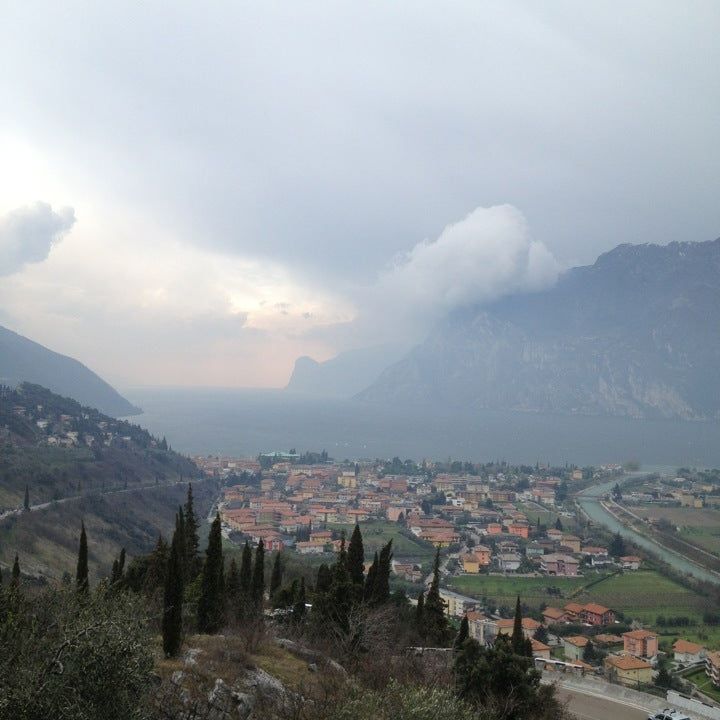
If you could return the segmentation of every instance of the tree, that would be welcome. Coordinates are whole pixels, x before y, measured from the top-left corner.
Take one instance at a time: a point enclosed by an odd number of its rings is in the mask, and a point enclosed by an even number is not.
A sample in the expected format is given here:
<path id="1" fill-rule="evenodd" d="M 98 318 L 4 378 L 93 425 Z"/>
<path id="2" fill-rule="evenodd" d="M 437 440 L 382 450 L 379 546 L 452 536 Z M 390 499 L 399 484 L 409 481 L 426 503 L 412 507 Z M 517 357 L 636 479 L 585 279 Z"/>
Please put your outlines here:
<path id="1" fill-rule="evenodd" d="M 304 618 L 306 611 L 306 593 L 304 577 L 301 577 L 297 593 L 295 597 L 292 612 L 292 620 L 296 623 L 300 623 Z"/>
<path id="2" fill-rule="evenodd" d="M 251 587 L 251 601 L 253 608 L 257 611 L 261 611 L 263 603 L 265 587 L 264 568 L 264 543 L 261 537 L 255 555 L 255 561 L 253 569 Z"/>
<path id="3" fill-rule="evenodd" d="M 454 667 L 456 691 L 459 697 L 475 706 L 490 717 L 500 720 L 534 720 L 538 718 L 553 720 L 563 717 L 562 709 L 555 696 L 553 687 L 540 685 L 540 673 L 534 669 L 532 659 L 513 652 L 509 638 L 505 635 L 499 635 L 493 647 L 484 649 L 473 639 L 466 640 L 456 656 Z"/>
<path id="4" fill-rule="evenodd" d="M 362 599 L 364 587 L 365 574 L 364 571 L 364 551 L 362 534 L 358 523 L 357 522 L 352 534 L 348 548 L 348 570 L 353 587 L 354 599 L 358 600 Z"/>
<path id="5" fill-rule="evenodd" d="M 270 583 L 270 597 L 273 597 L 277 591 L 281 588 L 282 582 L 282 571 L 281 556 L 280 552 L 277 552 L 274 559 Z"/>
<path id="6" fill-rule="evenodd" d="M 23 508 L 25 512 L 26 512 L 30 511 L 31 507 L 30 506 L 29 491 L 29 487 L 26 483 Z"/>
<path id="7" fill-rule="evenodd" d="M 188 488 L 186 502 L 184 506 L 184 531 L 185 551 L 184 556 L 185 572 L 185 576 L 188 581 L 193 580 L 197 575 L 200 569 L 199 550 L 199 524 L 197 516 L 194 510 L 194 502 L 192 488 L 192 484 L 188 482 Z"/>
<path id="8" fill-rule="evenodd" d="M 374 558 L 368 571 L 364 586 L 363 599 L 367 602 L 371 600 L 374 590 L 378 570 L 379 560 L 377 550 L 374 554 Z"/>
<path id="9" fill-rule="evenodd" d="M 176 657 L 182 644 L 183 630 L 182 614 L 185 549 L 182 536 L 179 530 L 179 522 L 177 522 L 171 545 L 167 568 L 165 576 L 162 625 L 163 650 L 166 657 Z"/>
<path id="10" fill-rule="evenodd" d="M 460 649 L 465 641 L 469 636 L 469 624 L 467 615 L 464 615 L 457 635 L 453 644 L 453 647 L 456 651 Z"/>
<path id="11" fill-rule="evenodd" d="M 240 601 L 240 576 L 238 566 L 234 557 L 230 564 L 229 572 L 227 577 L 225 590 L 231 608 L 236 611 Z"/>
<path id="12" fill-rule="evenodd" d="M 252 552 L 248 542 L 246 540 L 243 550 L 239 575 L 239 584 L 240 600 L 243 604 L 249 601 L 252 582 Z"/>
<path id="13" fill-rule="evenodd" d="M 440 578 L 439 574 L 440 560 L 439 547 L 436 552 L 433 569 L 433 578 L 425 599 L 423 610 L 423 635 L 427 638 L 427 642 L 434 646 L 443 647 L 447 644 L 449 632 L 447 617 L 445 611 L 445 604 L 440 595 Z"/>
<path id="14" fill-rule="evenodd" d="M 16 553 L 11 573 L 11 578 L 9 587 L 11 592 L 15 592 L 19 591 L 21 579 L 21 574 L 18 555 Z"/>
<path id="15" fill-rule="evenodd" d="M 387 602 L 390 596 L 389 580 L 391 571 L 392 551 L 392 538 L 381 549 L 378 561 L 376 575 L 374 580 L 373 589 L 371 596 L 371 603 L 374 605 L 381 605 Z"/>
<path id="16" fill-rule="evenodd" d="M 83 522 L 81 526 L 81 531 L 76 572 L 76 586 L 78 591 L 82 593 L 87 593 L 89 589 L 88 568 L 88 551 L 86 530 Z"/>
<path id="17" fill-rule="evenodd" d="M 345 535 L 343 531 L 341 542 L 336 561 L 332 569 L 332 583 L 330 589 L 327 608 L 330 620 L 334 622 L 335 626 L 344 633 L 349 632 L 349 617 L 352 604 L 352 594 L 353 590 L 348 568 L 348 557 L 345 547 Z"/>
<path id="18" fill-rule="evenodd" d="M 596 654 L 594 646 L 591 640 L 588 640 L 583 650 L 583 661 L 591 665 L 596 658 Z"/>
<path id="19" fill-rule="evenodd" d="M 555 523 L 555 529 L 560 531 L 564 530 L 562 522 L 560 517 L 558 516 Z"/>
<path id="20" fill-rule="evenodd" d="M 568 485 L 567 480 L 563 479 L 558 486 L 556 492 L 556 501 L 559 503 L 563 503 L 567 499 L 568 493 Z"/>
<path id="21" fill-rule="evenodd" d="M 330 569 L 327 564 L 323 563 L 318 568 L 316 583 L 316 591 L 318 594 L 327 593 L 331 587 L 332 581 L 332 575 Z"/>
<path id="22" fill-rule="evenodd" d="M 522 612 L 520 599 L 517 595 L 512 635 L 511 636 L 511 646 L 514 652 L 518 654 L 524 654 L 525 646 L 525 639 L 522 624 Z"/>
<path id="23" fill-rule="evenodd" d="M 545 626 L 541 624 L 538 627 L 533 636 L 535 640 L 547 644 L 548 640 L 548 632 Z"/>
<path id="24" fill-rule="evenodd" d="M 610 543 L 608 547 L 608 552 L 610 556 L 615 558 L 624 556 L 626 554 L 626 550 L 624 540 L 618 531 L 614 534 Z"/>
<path id="25" fill-rule="evenodd" d="M 425 639 L 424 638 L 424 603 L 425 597 L 422 591 L 418 597 L 415 613 L 415 624 L 416 628 L 420 634 L 421 638 Z"/>
<path id="26" fill-rule="evenodd" d="M 208 546 L 206 552 L 206 557 L 202 572 L 200 597 L 198 601 L 197 612 L 197 620 L 198 632 L 212 634 L 216 633 L 221 629 L 224 622 L 224 604 L 223 589 L 224 581 L 222 547 L 221 524 L 219 514 L 217 514 L 211 525 L 208 538 Z"/>

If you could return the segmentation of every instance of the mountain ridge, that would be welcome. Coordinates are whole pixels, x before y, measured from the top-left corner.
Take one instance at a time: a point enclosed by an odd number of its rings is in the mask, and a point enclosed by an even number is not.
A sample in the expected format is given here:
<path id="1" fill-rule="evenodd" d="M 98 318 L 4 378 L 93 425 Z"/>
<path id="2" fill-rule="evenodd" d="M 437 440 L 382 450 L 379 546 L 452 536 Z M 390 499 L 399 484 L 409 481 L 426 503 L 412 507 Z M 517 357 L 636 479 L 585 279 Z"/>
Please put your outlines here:
<path id="1" fill-rule="evenodd" d="M 82 404 L 94 408 L 114 417 L 136 415 L 143 412 L 123 397 L 108 383 L 79 361 L 56 352 L 7 328 L 0 326 L 0 384 L 16 387 L 23 382 L 37 383 L 60 395 L 74 398 Z"/>

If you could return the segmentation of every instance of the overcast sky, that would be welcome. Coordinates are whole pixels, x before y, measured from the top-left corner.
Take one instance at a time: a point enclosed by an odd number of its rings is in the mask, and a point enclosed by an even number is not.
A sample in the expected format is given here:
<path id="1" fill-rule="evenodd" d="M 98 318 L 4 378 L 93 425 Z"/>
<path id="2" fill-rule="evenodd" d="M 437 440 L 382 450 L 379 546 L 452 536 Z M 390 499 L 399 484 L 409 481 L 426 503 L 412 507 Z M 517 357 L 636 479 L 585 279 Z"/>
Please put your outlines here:
<path id="1" fill-rule="evenodd" d="M 247 386 L 283 386 L 298 354 L 324 359 L 346 348 L 401 337 L 420 337 L 429 324 L 453 307 L 550 284 L 563 268 L 593 262 L 598 254 L 623 242 L 705 241 L 720 236 L 720 3 L 715 0 L 608 2 L 299 2 L 43 2 L 4 0 L 0 14 L 0 323 L 82 361 L 118 386 L 169 384 Z"/>

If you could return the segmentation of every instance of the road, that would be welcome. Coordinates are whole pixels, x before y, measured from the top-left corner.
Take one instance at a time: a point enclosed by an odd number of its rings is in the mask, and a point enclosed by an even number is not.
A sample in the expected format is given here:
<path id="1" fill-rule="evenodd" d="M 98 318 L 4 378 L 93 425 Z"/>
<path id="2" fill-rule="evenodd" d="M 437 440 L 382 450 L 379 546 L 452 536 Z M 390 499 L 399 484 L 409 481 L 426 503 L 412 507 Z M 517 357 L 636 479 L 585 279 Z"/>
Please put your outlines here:
<path id="1" fill-rule="evenodd" d="M 651 711 L 629 705 L 607 698 L 577 692 L 557 687 L 557 694 L 562 701 L 567 702 L 569 711 L 579 720 L 646 720 Z"/>

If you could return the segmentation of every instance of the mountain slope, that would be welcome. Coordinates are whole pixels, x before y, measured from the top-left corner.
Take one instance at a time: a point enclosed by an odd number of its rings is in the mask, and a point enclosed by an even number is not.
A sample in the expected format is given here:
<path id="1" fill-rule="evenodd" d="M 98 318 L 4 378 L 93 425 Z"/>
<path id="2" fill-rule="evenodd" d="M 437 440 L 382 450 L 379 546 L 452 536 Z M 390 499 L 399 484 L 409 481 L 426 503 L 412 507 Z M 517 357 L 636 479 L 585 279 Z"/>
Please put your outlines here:
<path id="1" fill-rule="evenodd" d="M 543 292 L 506 298 L 484 309 L 467 310 L 446 319 L 420 344 L 357 397 L 367 401 L 422 403 L 530 411 L 697 419 L 720 418 L 720 378 L 716 375 L 720 356 L 720 240 L 703 243 L 673 243 L 667 246 L 623 245 L 600 257 L 593 266 L 575 268 L 565 273 L 554 287 Z"/>
<path id="2" fill-rule="evenodd" d="M 0 326 L 0 384 L 15 386 L 25 381 L 39 384 L 62 395 L 72 397 L 85 405 L 96 408 L 109 415 L 116 417 L 138 414 L 141 410 L 130 403 L 106 382 L 78 361 L 50 350 L 39 344 Z"/>

